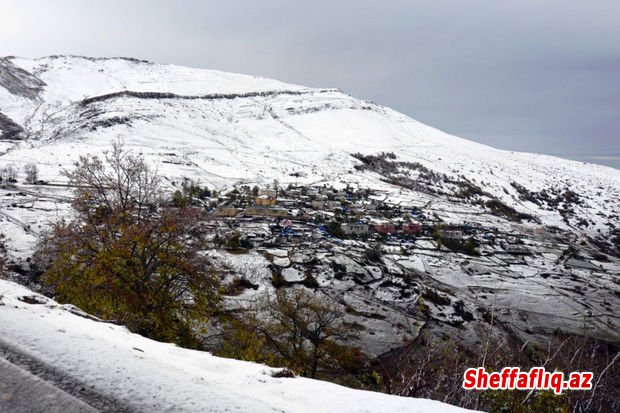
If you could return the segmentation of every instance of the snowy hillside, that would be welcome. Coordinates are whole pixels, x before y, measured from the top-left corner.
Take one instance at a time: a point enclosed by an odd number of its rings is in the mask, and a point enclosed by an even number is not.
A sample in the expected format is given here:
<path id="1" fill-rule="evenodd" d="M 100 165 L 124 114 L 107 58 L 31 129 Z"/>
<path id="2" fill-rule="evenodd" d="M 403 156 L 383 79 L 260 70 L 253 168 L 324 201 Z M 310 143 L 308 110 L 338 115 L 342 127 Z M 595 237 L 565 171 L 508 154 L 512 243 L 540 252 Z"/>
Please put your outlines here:
<path id="1" fill-rule="evenodd" d="M 275 378 L 271 375 L 279 370 L 260 365 L 215 357 L 207 353 L 182 349 L 170 344 L 156 342 L 131 333 L 122 327 L 96 321 L 67 306 L 62 306 L 19 285 L 0 279 L 0 360 L 16 358 L 27 367 L 37 364 L 39 372 L 54 371 L 46 379 L 62 389 L 73 382 L 89 388 L 89 393 L 113 397 L 119 406 L 140 411 L 211 412 L 241 411 L 246 412 L 392 412 L 415 413 L 464 412 L 469 411 L 435 401 L 397 397 L 378 393 L 354 390 L 328 383 L 302 378 Z M 0 398 L 0 411 L 11 405 L 5 400 Z"/>
<path id="2" fill-rule="evenodd" d="M 324 183 L 359 183 L 366 186 L 386 187 L 374 173 L 359 174 L 353 166 L 360 163 L 349 154 L 356 153 L 394 152 L 402 162 L 418 162 L 425 167 L 453 178 L 464 177 L 519 211 L 536 215 L 546 224 L 568 227 L 583 221 L 581 229 L 591 232 L 608 230 L 607 224 L 616 220 L 620 213 L 620 170 L 540 155 L 502 151 L 446 134 L 384 107 L 358 100 L 333 89 L 311 89 L 261 78 L 122 59 L 90 59 L 78 57 L 50 57 L 35 60 L 3 58 L 0 67 L 0 112 L 23 130 L 14 137 L 24 141 L 2 143 L 2 162 L 18 165 L 35 160 L 42 166 L 41 179 L 57 182 L 60 168 L 68 166 L 78 154 L 108 147 L 113 138 L 122 137 L 132 146 L 144 153 L 169 177 L 190 177 L 215 187 L 225 187 L 237 183 L 267 182 L 276 177 L 283 182 Z M 512 183 L 520 185 L 532 192 L 570 190 L 580 197 L 581 202 L 567 221 L 556 211 L 524 199 Z"/>
<path id="3" fill-rule="evenodd" d="M 119 58 L 99 59 L 61 55 L 38 59 L 0 58 L 0 169 L 12 167 L 17 173 L 15 185 L 0 189 L 0 231 L 6 234 L 11 268 L 28 276 L 29 260 L 38 236 L 51 222 L 69 216 L 72 191 L 61 174 L 83 154 L 105 151 L 118 137 L 156 168 L 172 191 L 186 178 L 220 192 L 210 200 L 208 227 L 223 240 L 233 227 L 250 246 L 240 254 L 213 247 L 209 252 L 226 282 L 243 278 L 251 287 L 225 299 L 231 309 L 263 292 L 274 292 L 276 275 L 288 287 L 313 289 L 347 309 L 346 320 L 360 327 L 360 346 L 369 357 L 379 357 L 416 340 L 423 330 L 434 328 L 473 349 L 482 349 L 484 333 L 524 349 L 528 343 L 541 343 L 557 332 L 582 335 L 612 343 L 620 343 L 620 170 L 542 155 L 502 151 L 444 133 L 383 106 L 354 98 L 336 89 L 314 89 L 263 78 Z M 54 304 L 28 305 L 16 299 L 27 292 L 12 284 L 3 283 L 5 307 L 0 307 L 0 334 L 7 334 L 47 361 L 58 359 L 85 377 L 95 373 L 71 355 L 61 350 L 67 342 L 87 346 L 135 370 L 152 360 L 155 376 L 162 374 L 168 384 L 187 374 L 187 393 L 203 391 L 201 378 L 214 385 L 208 389 L 235 403 L 243 393 L 257 409 L 301 409 L 327 411 L 327 404 L 317 404 L 323 392 L 360 401 L 347 407 L 381 411 L 385 400 L 394 400 L 394 410 L 426 411 L 426 404 L 355 392 L 296 378 L 280 393 L 281 380 L 271 378 L 264 367 L 222 360 L 154 343 L 111 326 L 77 317 Z M 278 200 L 295 238 L 285 235 L 280 218 L 258 216 L 226 194 L 235 191 L 251 198 L 250 187 L 271 185 L 276 178 L 289 195 Z M 361 222 L 362 236 L 336 238 L 327 233 L 321 225 L 338 217 L 343 225 Z M 23 167 L 31 162 L 39 166 L 39 183 L 26 185 Z M 100 377 L 104 386 L 124 388 L 123 371 Z M 53 346 L 35 339 L 38 331 L 47 331 Z M 415 237 L 405 233 L 405 224 L 418 225 Z M 217 216 L 218 208 L 231 208 L 233 216 Z M 191 403 L 197 399 L 179 396 L 174 403 Z M 380 257 L 370 261 L 367 251 L 375 249 Z M 314 283 L 303 284 L 308 273 Z M 170 362 L 181 367 L 167 371 Z M 469 239 L 471 250 L 462 248 Z"/>

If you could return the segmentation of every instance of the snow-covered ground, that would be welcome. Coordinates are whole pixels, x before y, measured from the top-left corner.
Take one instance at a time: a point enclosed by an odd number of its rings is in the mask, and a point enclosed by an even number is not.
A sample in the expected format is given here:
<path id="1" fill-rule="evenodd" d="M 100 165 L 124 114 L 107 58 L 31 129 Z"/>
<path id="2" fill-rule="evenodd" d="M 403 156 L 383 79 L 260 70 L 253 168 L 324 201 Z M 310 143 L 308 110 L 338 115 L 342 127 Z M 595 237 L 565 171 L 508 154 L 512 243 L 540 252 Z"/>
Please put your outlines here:
<path id="1" fill-rule="evenodd" d="M 99 59 L 59 56 L 38 59 L 0 58 L 0 136 L 18 126 L 17 140 L 0 140 L 0 169 L 12 165 L 18 170 L 18 188 L 0 190 L 0 231 L 6 234 L 10 259 L 23 264 L 32 252 L 37 236 L 49 222 L 69 216 L 71 191 L 63 185 L 62 169 L 71 167 L 81 153 L 102 153 L 118 137 L 154 165 L 170 186 L 187 177 L 218 191 L 240 185 L 264 185 L 278 179 L 281 185 L 295 184 L 373 189 L 372 199 L 409 209 L 416 207 L 447 224 L 473 223 L 496 230 L 505 237 L 522 236 L 532 256 L 511 258 L 500 245 L 484 245 L 482 257 L 474 258 L 437 248 L 431 237 L 417 240 L 410 256 L 398 256 L 398 246 L 384 257 L 384 268 L 364 268 L 362 256 L 364 244 L 278 249 L 233 256 L 213 251 L 213 259 L 227 269 L 228 277 L 244 276 L 258 287 L 259 294 L 272 289 L 270 263 L 281 269 L 284 277 L 293 282 L 301 280 L 302 257 L 315 254 L 320 261 L 315 278 L 321 287 L 362 312 L 382 316 L 365 320 L 369 331 L 362 333 L 370 354 L 378 355 L 412 337 L 395 332 L 394 325 L 415 323 L 415 302 L 426 289 L 435 289 L 450 296 L 452 305 L 432 306 L 433 316 L 445 322 L 456 322 L 453 304 L 462 299 L 476 321 L 482 323 L 480 305 L 517 330 L 524 340 L 534 340 L 557 329 L 581 335 L 587 323 L 593 337 L 618 342 L 618 258 L 601 260 L 593 240 L 608 240 L 620 222 L 620 170 L 542 155 L 502 151 L 450 135 L 382 106 L 353 98 L 335 89 L 314 89 L 257 77 L 123 59 Z M 384 410 L 384 396 L 361 393 L 303 379 L 272 379 L 266 367 L 220 359 L 148 341 L 117 327 L 73 316 L 53 303 L 35 306 L 15 301 L 20 287 L 3 282 L 5 306 L 0 307 L 0 332 L 51 364 L 59 363 L 82 377 L 98 377 L 96 364 L 124 366 L 120 370 L 109 369 L 99 385 L 106 391 L 125 394 L 143 386 L 157 406 L 166 406 L 168 383 L 179 383 L 178 408 L 199 398 L 223 394 L 222 403 L 233 403 L 249 390 L 257 410 L 273 408 L 288 411 L 302 407 L 323 412 L 329 404 L 317 406 L 322 397 L 351 398 L 354 411 Z M 362 163 L 351 154 L 359 152 L 366 155 L 392 151 L 399 162 L 412 165 L 401 172 L 416 183 L 425 169 L 440 177 L 435 192 L 391 184 L 375 170 L 358 170 Z M 534 219 L 517 224 L 468 199 L 454 198 L 453 181 L 473 183 L 492 198 Z M 40 178 L 51 185 L 24 185 L 23 166 L 31 161 L 39 165 Z M 594 269 L 570 267 L 564 253 L 578 249 Z M 350 277 L 336 279 L 331 263 L 340 264 L 367 284 L 363 289 Z M 426 408 L 425 402 L 397 401 L 392 410 Z M 95 357 L 80 349 L 80 360 L 93 360 L 93 364 L 76 362 L 66 346 L 93 350 Z M 255 290 L 247 290 L 235 300 L 250 300 Z M 143 367 L 149 375 L 165 379 L 145 380 L 139 372 Z M 544 193 L 552 202 L 539 201 Z M 567 202 L 574 194 L 579 201 Z M 348 410 L 337 404 L 335 411 Z M 203 382 L 211 384 L 205 392 Z"/>
<path id="2" fill-rule="evenodd" d="M 38 59 L 1 59 L 0 69 L 20 79 L 0 82 L 0 112 L 22 127 L 21 142 L 3 142 L 0 148 L 0 166 L 13 164 L 20 169 L 25 163 L 36 162 L 41 169 L 40 178 L 57 183 L 60 170 L 70 166 L 79 154 L 97 152 L 109 148 L 111 141 L 120 137 L 131 147 L 144 154 L 161 172 L 172 180 L 182 177 L 193 178 L 210 187 L 228 187 L 236 183 L 262 183 L 278 179 L 283 183 L 329 183 L 339 187 L 348 184 L 387 190 L 391 199 L 428 200 L 424 194 L 394 188 L 384 183 L 377 174 L 354 170 L 359 161 L 349 155 L 356 153 L 394 152 L 400 161 L 417 162 L 433 171 L 453 178 L 464 177 L 516 210 L 538 216 L 544 224 L 567 227 L 557 208 L 551 210 L 521 198 L 513 183 L 535 192 L 572 190 L 582 201 L 575 207 L 575 215 L 589 223 L 585 231 L 591 234 L 608 230 L 608 223 L 620 216 L 620 170 L 542 155 L 503 151 L 447 134 L 385 107 L 356 99 L 334 89 L 313 89 L 263 78 L 124 59 L 94 59 L 79 57 L 56 56 Z M 145 93 L 141 95 L 118 95 L 106 98 L 96 98 L 107 94 L 128 91 Z M 148 93 L 171 93 L 165 97 Z"/>
<path id="3" fill-rule="evenodd" d="M 79 315 L 79 311 L 59 304 L 12 282 L 0 280 L 0 345 L 16 348 L 41 363 L 52 366 L 61 375 L 73 378 L 101 394 L 110 395 L 126 405 L 139 411 L 176 412 L 332 412 L 336 413 L 385 412 L 419 413 L 462 412 L 466 410 L 431 400 L 396 397 L 384 394 L 350 389 L 329 383 L 303 378 L 273 378 L 272 373 L 278 370 L 262 365 L 215 357 L 208 353 L 179 348 L 171 344 L 156 342 L 129 332 L 123 327 L 101 322 Z M 0 411 L 5 406 L 7 402 L 0 400 Z"/>
<path id="4" fill-rule="evenodd" d="M 538 252 L 554 249 L 543 258 L 509 266 L 496 256 L 480 264 L 503 269 L 490 275 L 463 276 L 462 258 L 422 251 L 402 263 L 403 268 L 430 273 L 435 281 L 464 291 L 497 288 L 506 307 L 534 308 L 547 315 L 550 297 L 562 296 L 567 306 L 555 306 L 554 314 L 570 317 L 571 330 L 576 330 L 585 308 L 604 319 L 603 337 L 616 328 L 612 309 L 619 305 L 611 279 L 620 271 L 615 260 L 603 264 L 604 273 L 565 268 L 560 256 L 569 245 L 582 245 L 590 236 L 605 240 L 620 221 L 620 170 L 541 155 L 502 151 L 441 132 L 383 106 L 353 98 L 335 89 L 313 89 L 264 78 L 117 58 L 105 59 L 57 56 L 38 59 L 0 58 L 0 112 L 24 129 L 17 141 L 0 141 L 0 169 L 12 164 L 18 171 L 18 188 L 0 191 L 0 231 L 6 234 L 10 258 L 22 263 L 30 256 L 38 235 L 52 221 L 69 216 L 70 189 L 51 185 L 23 185 L 25 163 L 34 162 L 40 167 L 39 178 L 52 184 L 63 183 L 62 170 L 70 167 L 81 153 L 98 153 L 109 148 L 112 140 L 122 137 L 127 146 L 143 154 L 171 184 L 186 176 L 212 188 L 271 183 L 276 177 L 283 187 L 290 183 L 320 186 L 374 188 L 376 199 L 407 208 L 418 206 L 449 224 L 472 222 L 504 232 L 525 234 L 537 227 L 559 227 L 571 240 L 551 239 L 533 247 Z M 417 163 L 443 177 L 435 189 L 451 186 L 446 180 L 467 180 L 494 198 L 519 211 L 533 216 L 539 221 L 516 225 L 503 217 L 494 216 L 481 205 L 439 194 L 392 185 L 376 172 L 354 168 L 362 163 L 350 154 L 358 152 L 369 154 L 392 151 L 400 162 Z M 268 270 L 255 271 L 256 262 L 228 262 L 229 266 L 264 289 L 270 284 Z M 561 285 L 571 273 L 579 285 L 584 273 L 601 289 L 594 297 L 565 290 Z M 518 192 L 518 185 L 532 192 L 550 194 L 556 198 L 555 205 L 532 202 Z M 284 268 L 293 265 L 285 250 L 283 256 L 274 253 L 273 264 Z M 562 195 L 570 190 L 580 199 L 568 206 Z M 375 275 L 355 268 L 354 261 L 345 263 L 349 269 L 372 279 Z M 432 241 L 417 240 L 417 249 L 434 249 Z M 609 305 L 601 309 L 587 307 L 598 297 Z M 284 272 L 291 281 L 301 277 L 292 267 Z M 316 275 L 322 286 L 334 283 L 328 276 Z M 102 95 L 127 91 L 144 93 L 107 96 Z M 419 177 L 415 168 L 408 171 L 414 181 Z M 335 261 L 348 259 L 345 250 Z M 538 295 L 527 293 L 542 288 L 545 292 Z M 389 299 L 390 291 L 381 293 L 382 299 Z M 563 275 L 546 278 L 550 271 Z M 572 208 L 569 219 L 562 212 Z"/>

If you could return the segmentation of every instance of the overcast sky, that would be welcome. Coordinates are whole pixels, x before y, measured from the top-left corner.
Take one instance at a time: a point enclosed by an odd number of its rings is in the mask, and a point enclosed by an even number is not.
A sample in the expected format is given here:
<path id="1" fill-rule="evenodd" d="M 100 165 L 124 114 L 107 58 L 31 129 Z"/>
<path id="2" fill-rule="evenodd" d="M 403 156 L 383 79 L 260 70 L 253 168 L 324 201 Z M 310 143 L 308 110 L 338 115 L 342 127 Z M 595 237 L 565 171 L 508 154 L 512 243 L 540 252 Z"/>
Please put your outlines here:
<path id="1" fill-rule="evenodd" d="M 52 1 L 0 0 L 0 55 L 35 57 L 53 54 L 77 54 L 93 56 L 131 56 L 161 62 L 267 76 L 284 81 L 319 87 L 337 87 L 352 95 L 389 106 L 445 131 L 504 149 L 555 154 L 620 167 L 620 0 L 527 0 L 499 1 L 479 0 L 373 1 L 353 0 L 309 1 L 249 0 L 243 1 L 143 0 L 58 0 Z"/>

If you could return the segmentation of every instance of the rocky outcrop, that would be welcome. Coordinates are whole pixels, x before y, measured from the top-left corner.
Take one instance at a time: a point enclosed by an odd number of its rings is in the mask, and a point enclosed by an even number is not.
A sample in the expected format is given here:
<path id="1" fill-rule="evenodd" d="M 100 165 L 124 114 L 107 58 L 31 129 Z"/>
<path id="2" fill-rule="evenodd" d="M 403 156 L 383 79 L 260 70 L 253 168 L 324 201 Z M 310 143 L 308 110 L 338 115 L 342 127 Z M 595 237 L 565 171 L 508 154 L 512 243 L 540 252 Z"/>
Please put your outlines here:
<path id="1" fill-rule="evenodd" d="M 10 57 L 0 58 L 0 85 L 6 89 L 12 94 L 30 99 L 38 99 L 40 93 L 46 85 L 42 80 L 30 73 L 14 65 Z"/>
<path id="2" fill-rule="evenodd" d="M 16 140 L 20 139 L 20 135 L 24 130 L 22 127 L 7 116 L 0 112 L 0 140 Z"/>
<path id="3" fill-rule="evenodd" d="M 314 90 L 311 89 L 307 90 L 290 90 L 268 91 L 223 94 L 225 93 L 217 93 L 201 95 L 181 95 L 173 93 L 159 92 L 139 92 L 126 90 L 83 99 L 80 103 L 84 106 L 97 102 L 122 97 L 130 97 L 144 99 L 186 99 L 190 100 L 199 99 L 209 100 L 222 99 L 249 98 L 258 97 L 269 97 L 279 95 L 285 95 L 296 96 L 313 93 L 326 93 L 339 91 L 335 89 L 328 89 Z"/>

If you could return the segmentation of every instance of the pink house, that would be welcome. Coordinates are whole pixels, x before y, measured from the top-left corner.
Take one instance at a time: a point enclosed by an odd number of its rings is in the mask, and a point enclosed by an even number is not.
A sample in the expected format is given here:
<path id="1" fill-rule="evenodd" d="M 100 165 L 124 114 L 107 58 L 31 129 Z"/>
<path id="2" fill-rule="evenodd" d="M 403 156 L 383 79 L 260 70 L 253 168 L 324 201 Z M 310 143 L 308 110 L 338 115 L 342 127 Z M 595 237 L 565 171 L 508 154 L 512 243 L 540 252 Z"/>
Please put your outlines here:
<path id="1" fill-rule="evenodd" d="M 415 222 L 410 222 L 403 224 L 402 228 L 404 233 L 409 234 L 417 235 L 420 234 L 421 230 L 421 226 L 419 223 Z"/>
<path id="2" fill-rule="evenodd" d="M 280 221 L 280 224 L 283 228 L 292 227 L 292 221 L 288 219 L 287 219 Z"/>
<path id="3" fill-rule="evenodd" d="M 392 234 L 396 233 L 396 230 L 394 225 L 390 223 L 383 223 L 379 224 L 375 224 L 374 227 L 375 232 L 383 234 Z"/>

